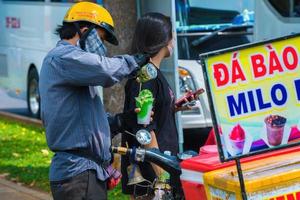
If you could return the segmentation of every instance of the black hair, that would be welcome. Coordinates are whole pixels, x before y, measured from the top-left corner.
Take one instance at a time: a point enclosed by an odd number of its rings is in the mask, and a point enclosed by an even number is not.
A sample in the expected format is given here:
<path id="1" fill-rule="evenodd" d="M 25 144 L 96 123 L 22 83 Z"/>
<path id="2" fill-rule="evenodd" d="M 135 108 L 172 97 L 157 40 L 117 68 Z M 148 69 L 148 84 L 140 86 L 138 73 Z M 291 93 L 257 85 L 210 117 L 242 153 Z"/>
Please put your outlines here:
<path id="1" fill-rule="evenodd" d="M 146 53 L 152 56 L 156 55 L 162 48 L 168 45 L 168 43 L 172 38 L 172 25 L 170 17 L 164 15 L 160 13 L 147 13 L 140 18 L 137 23 L 133 39 L 132 46 L 132 53 Z"/>
<path id="2" fill-rule="evenodd" d="M 73 38 L 76 34 L 77 33 L 77 29 L 74 23 L 75 22 L 63 22 L 63 24 L 58 26 L 55 31 L 55 34 L 59 35 L 60 39 L 69 39 Z M 85 27 L 89 28 L 92 24 L 93 23 L 82 21 L 78 22 L 76 22 L 78 25 L 80 29 L 84 27 Z"/>

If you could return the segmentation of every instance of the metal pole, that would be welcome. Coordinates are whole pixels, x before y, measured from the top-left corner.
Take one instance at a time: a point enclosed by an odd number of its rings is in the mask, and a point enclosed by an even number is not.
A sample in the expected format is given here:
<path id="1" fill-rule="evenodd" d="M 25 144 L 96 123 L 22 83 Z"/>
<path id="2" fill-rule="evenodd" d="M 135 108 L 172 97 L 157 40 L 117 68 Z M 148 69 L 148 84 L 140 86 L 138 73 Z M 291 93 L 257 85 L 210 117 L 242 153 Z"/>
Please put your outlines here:
<path id="1" fill-rule="evenodd" d="M 178 51 L 177 42 L 175 42 L 174 47 L 174 53 L 171 59 L 172 59 L 171 63 L 172 61 L 173 70 L 171 78 L 172 86 L 174 87 L 172 87 L 176 95 L 176 98 L 179 98 L 180 91 L 179 84 L 179 75 L 177 70 L 178 64 Z M 181 121 L 181 113 L 179 112 L 177 113 L 176 114 L 176 122 L 178 132 L 179 152 L 183 152 L 184 150 L 184 138 L 183 129 Z M 176 11 L 175 0 L 170 0 L 169 4 L 171 9 L 170 10 L 170 14 L 172 21 L 174 37 L 177 38 L 176 27 Z"/>
<path id="2" fill-rule="evenodd" d="M 136 6 L 137 18 L 140 18 L 141 16 L 141 4 L 140 0 L 136 0 Z"/>
<path id="3" fill-rule="evenodd" d="M 241 189 L 242 198 L 243 200 L 247 200 L 247 196 L 245 186 L 243 175 L 241 165 L 240 160 L 241 159 L 237 158 L 234 160 L 236 161 L 236 165 L 238 174 L 239 181 Z"/>

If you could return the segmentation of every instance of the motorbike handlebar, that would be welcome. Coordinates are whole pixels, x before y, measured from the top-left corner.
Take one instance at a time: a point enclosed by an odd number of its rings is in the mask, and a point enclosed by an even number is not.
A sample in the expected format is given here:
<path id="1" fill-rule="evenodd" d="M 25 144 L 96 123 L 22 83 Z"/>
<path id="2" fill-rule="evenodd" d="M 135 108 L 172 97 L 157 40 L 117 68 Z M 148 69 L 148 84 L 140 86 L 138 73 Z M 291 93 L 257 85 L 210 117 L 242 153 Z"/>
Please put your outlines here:
<path id="1" fill-rule="evenodd" d="M 112 153 L 116 153 L 122 155 L 130 155 L 132 151 L 133 150 L 128 148 L 122 147 L 111 147 L 111 151 Z"/>
<path id="2" fill-rule="evenodd" d="M 154 148 L 150 149 L 144 149 L 140 148 L 136 149 L 132 149 L 123 147 L 111 147 L 111 151 L 114 153 L 117 153 L 122 155 L 126 155 L 132 158 L 136 161 L 139 162 L 143 162 L 145 161 L 154 163 L 161 167 L 172 175 L 177 175 L 177 176 L 181 174 L 181 168 L 176 156 L 172 156 L 161 153 L 159 150 Z"/>

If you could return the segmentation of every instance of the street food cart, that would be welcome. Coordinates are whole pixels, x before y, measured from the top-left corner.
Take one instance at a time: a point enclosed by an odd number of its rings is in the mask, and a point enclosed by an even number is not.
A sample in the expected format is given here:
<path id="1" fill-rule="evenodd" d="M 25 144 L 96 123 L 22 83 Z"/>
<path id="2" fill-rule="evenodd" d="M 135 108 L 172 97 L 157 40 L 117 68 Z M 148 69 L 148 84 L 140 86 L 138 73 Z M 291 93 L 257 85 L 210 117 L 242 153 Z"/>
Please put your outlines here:
<path id="1" fill-rule="evenodd" d="M 187 199 L 241 199 L 300 200 L 300 148 L 299 144 L 300 132 L 300 61 L 299 57 L 300 47 L 300 33 L 291 36 L 283 37 L 267 41 L 245 45 L 206 54 L 200 55 L 206 83 L 206 90 L 208 94 L 218 148 L 218 153 L 205 154 L 185 161 L 181 163 L 182 169 L 181 179 L 185 194 Z"/>
<path id="2" fill-rule="evenodd" d="M 296 200 L 300 199 L 300 150 L 298 147 L 295 151 L 291 151 L 286 154 L 276 155 L 276 151 L 264 159 L 259 159 L 244 163 L 242 168 L 244 178 L 246 195 L 248 200 L 257 200 L 261 199 L 266 200 Z M 232 200 L 236 199 L 241 200 L 242 198 L 241 190 L 237 172 L 236 166 L 232 166 L 212 171 L 204 174 L 204 180 L 207 197 L 207 199 Z"/>
<path id="3" fill-rule="evenodd" d="M 223 163 L 220 162 L 219 155 L 214 153 L 209 153 L 207 154 L 201 154 L 198 156 L 185 160 L 181 163 L 182 171 L 181 180 L 186 200 L 203 200 L 216 198 L 217 195 L 213 192 L 221 190 L 223 195 L 223 196 L 219 194 L 218 198 L 221 199 L 225 196 L 232 193 L 232 190 L 228 190 L 228 184 L 224 185 L 224 180 L 233 184 L 236 192 L 235 196 L 240 196 L 240 189 L 237 177 L 237 173 L 234 161 L 231 161 Z M 246 179 L 246 189 L 247 193 L 251 191 L 253 185 L 257 186 L 257 189 L 263 188 L 262 183 L 267 188 L 273 188 L 272 180 L 283 182 L 282 177 L 291 178 L 293 173 L 298 176 L 300 167 L 299 168 L 300 154 L 300 146 L 274 151 L 245 158 L 241 160 L 244 169 L 245 164 L 245 178 L 247 173 L 250 179 Z M 271 175 L 272 171 L 277 172 L 278 165 L 281 165 L 281 171 L 285 165 L 290 170 L 284 171 L 283 174 L 275 178 L 271 176 L 271 180 L 261 183 L 259 182 Z M 258 183 L 251 181 L 251 175 L 255 175 L 254 171 L 257 172 L 263 172 L 261 178 L 253 177 Z M 251 171 L 246 172 L 246 168 Z M 223 175 L 229 173 L 227 177 Z M 264 172 L 266 172 L 266 177 L 264 176 Z M 269 162 L 268 168 L 267 166 L 267 162 Z M 297 190 L 293 191 L 297 194 Z M 296 198 L 290 200 L 298 200 Z M 283 190 L 287 191 L 288 189 Z M 299 187 L 298 191 L 300 191 Z"/>

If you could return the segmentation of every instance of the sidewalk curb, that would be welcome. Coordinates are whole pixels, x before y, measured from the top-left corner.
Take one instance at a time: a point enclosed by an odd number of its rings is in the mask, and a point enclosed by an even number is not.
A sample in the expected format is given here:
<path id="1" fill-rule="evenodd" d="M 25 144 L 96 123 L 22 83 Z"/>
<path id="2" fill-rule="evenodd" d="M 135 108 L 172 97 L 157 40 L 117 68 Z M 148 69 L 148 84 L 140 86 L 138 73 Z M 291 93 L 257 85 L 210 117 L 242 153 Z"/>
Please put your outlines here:
<path id="1" fill-rule="evenodd" d="M 27 117 L 14 114 L 2 111 L 0 111 L 0 117 L 4 117 L 3 118 L 17 122 L 21 122 L 21 123 L 25 124 L 29 125 L 28 124 L 39 127 L 43 127 L 42 121 L 40 120 Z"/>
<path id="2" fill-rule="evenodd" d="M 30 189 L 7 180 L 0 178 L 0 184 L 4 185 L 21 193 L 23 193 L 27 195 L 29 195 L 35 198 L 42 200 L 52 200 L 52 198 L 49 194 L 33 190 L 34 189 Z"/>

